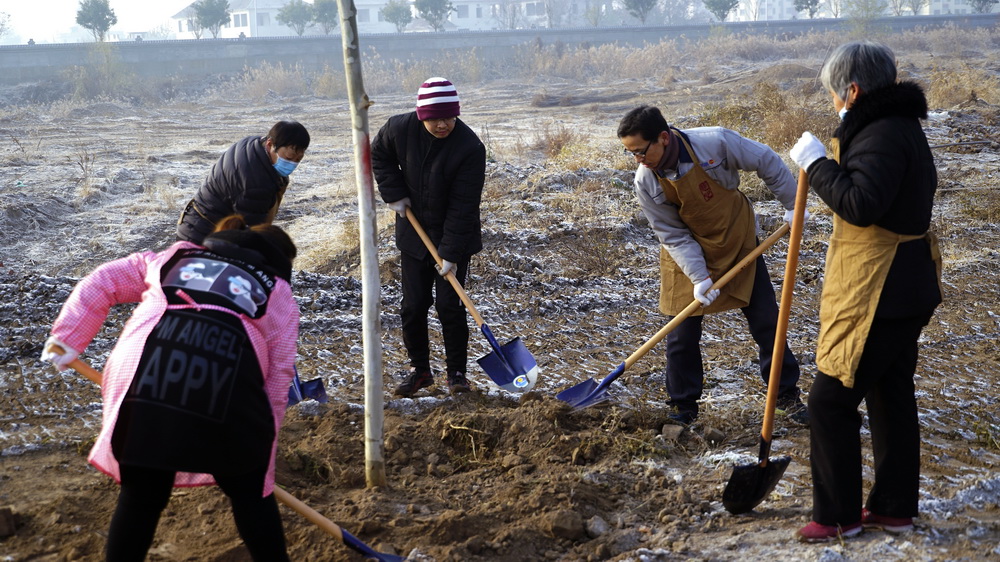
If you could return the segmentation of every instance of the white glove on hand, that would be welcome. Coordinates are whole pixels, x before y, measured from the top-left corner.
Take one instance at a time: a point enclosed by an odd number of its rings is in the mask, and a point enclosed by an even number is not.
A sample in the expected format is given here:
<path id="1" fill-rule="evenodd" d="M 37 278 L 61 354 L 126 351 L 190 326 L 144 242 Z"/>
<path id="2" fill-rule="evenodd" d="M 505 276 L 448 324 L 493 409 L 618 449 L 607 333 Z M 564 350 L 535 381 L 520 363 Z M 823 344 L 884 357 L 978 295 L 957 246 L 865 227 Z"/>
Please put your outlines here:
<path id="1" fill-rule="evenodd" d="M 817 139 L 812 133 L 805 131 L 790 151 L 789 155 L 801 169 L 808 170 L 809 166 L 817 160 L 826 157 L 826 149 L 822 142 Z"/>
<path id="2" fill-rule="evenodd" d="M 450 272 L 454 274 L 457 272 L 457 268 L 456 264 L 447 260 L 442 260 L 441 264 L 435 266 L 440 275 L 444 278 Z"/>
<path id="3" fill-rule="evenodd" d="M 394 202 L 388 203 L 387 202 L 387 206 L 401 217 L 406 217 L 406 208 L 411 206 L 409 198 L 404 198 Z"/>
<path id="4" fill-rule="evenodd" d="M 80 353 L 51 335 L 46 341 L 43 347 L 43 351 L 40 358 L 43 361 L 49 361 L 60 371 L 65 371 L 68 367 L 69 363 L 78 358 Z M 60 354 L 51 348 L 56 347 L 61 348 L 63 352 Z"/>
<path id="5" fill-rule="evenodd" d="M 720 294 L 720 289 L 709 290 L 713 284 L 712 278 L 706 278 L 706 279 L 694 285 L 693 295 L 695 299 L 699 301 L 703 306 L 708 307 Z"/>
<path id="6" fill-rule="evenodd" d="M 784 222 L 788 223 L 791 227 L 793 221 L 794 215 L 794 209 L 792 210 L 786 210 L 784 214 Z M 804 220 L 803 225 L 807 223 L 810 219 L 811 215 L 807 209 L 806 209 L 804 213 Z"/>

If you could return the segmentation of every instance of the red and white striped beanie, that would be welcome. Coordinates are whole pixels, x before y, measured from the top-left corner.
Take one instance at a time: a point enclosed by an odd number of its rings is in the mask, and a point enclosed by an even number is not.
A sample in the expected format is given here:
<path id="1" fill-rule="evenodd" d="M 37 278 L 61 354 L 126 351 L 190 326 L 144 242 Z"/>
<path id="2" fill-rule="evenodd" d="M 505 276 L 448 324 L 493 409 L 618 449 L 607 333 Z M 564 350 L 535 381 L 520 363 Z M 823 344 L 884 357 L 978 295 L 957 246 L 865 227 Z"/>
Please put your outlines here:
<path id="1" fill-rule="evenodd" d="M 444 119 L 460 115 L 460 108 L 459 99 L 456 89 L 450 81 L 442 77 L 432 77 L 425 81 L 418 90 L 418 98 L 416 106 L 417 117 L 422 121 L 430 119 Z"/>

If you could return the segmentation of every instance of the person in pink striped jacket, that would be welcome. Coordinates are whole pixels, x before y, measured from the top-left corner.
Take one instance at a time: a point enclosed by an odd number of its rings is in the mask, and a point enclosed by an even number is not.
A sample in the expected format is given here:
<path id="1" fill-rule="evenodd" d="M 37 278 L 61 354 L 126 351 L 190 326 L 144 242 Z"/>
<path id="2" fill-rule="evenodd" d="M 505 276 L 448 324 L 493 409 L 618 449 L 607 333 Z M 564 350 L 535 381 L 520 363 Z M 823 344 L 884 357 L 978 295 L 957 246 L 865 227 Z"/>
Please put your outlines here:
<path id="1" fill-rule="evenodd" d="M 103 375 L 103 427 L 89 456 L 90 463 L 122 484 L 117 506 L 110 523 L 106 560 L 143 560 L 152 543 L 160 515 L 175 487 L 218 484 L 231 501 L 236 526 L 254 560 L 288 560 L 280 514 L 273 494 L 277 437 L 286 409 L 297 346 L 299 311 L 289 286 L 296 246 L 284 231 L 268 224 L 249 227 L 239 215 L 224 218 L 201 245 L 179 241 L 163 252 L 140 252 L 101 265 L 78 283 L 56 319 L 41 357 L 63 371 L 100 331 L 113 304 L 138 303 L 106 362 Z"/>

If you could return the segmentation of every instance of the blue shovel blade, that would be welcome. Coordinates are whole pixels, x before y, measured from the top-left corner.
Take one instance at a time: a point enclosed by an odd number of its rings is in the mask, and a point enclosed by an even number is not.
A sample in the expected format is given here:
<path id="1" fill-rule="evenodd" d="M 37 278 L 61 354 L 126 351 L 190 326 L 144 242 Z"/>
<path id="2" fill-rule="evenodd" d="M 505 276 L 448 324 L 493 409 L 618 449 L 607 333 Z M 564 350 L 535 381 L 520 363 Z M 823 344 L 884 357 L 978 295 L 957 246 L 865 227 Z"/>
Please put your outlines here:
<path id="1" fill-rule="evenodd" d="M 595 405 L 609 400 L 607 393 L 610 384 L 620 376 L 625 371 L 625 362 L 618 366 L 598 384 L 593 379 L 589 379 L 557 394 L 557 399 L 567 402 L 576 409 L 580 409 Z"/>
<path id="2" fill-rule="evenodd" d="M 519 337 L 499 346 L 499 351 L 494 351 L 478 360 L 479 364 L 490 378 L 500 387 L 511 392 L 527 392 L 535 385 L 539 371 L 536 360 Z"/>

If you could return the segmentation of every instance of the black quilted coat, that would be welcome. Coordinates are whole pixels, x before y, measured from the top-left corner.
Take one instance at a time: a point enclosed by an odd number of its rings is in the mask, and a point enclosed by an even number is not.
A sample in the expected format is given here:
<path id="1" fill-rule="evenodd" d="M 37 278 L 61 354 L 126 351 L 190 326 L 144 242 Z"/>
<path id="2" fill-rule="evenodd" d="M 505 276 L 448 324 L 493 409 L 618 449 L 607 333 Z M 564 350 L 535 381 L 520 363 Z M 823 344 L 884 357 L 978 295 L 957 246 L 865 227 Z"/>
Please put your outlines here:
<path id="1" fill-rule="evenodd" d="M 288 178 L 280 176 L 273 166 L 264 146 L 264 138 L 257 136 L 249 136 L 232 145 L 212 167 L 202 186 L 185 209 L 177 225 L 178 239 L 200 244 L 205 237 L 212 232 L 217 221 L 232 214 L 241 214 L 250 226 L 265 223 L 269 213 L 288 184 Z"/>
<path id="2" fill-rule="evenodd" d="M 394 202 L 409 196 L 414 214 L 437 248 L 442 259 L 457 263 L 480 251 L 482 247 L 480 204 L 485 178 L 485 147 L 474 132 L 459 119 L 449 137 L 439 139 L 428 133 L 414 112 L 392 116 L 376 135 L 372 143 L 372 163 L 374 176 L 382 199 L 387 202 Z M 429 253 L 406 218 L 396 218 L 396 244 L 401 251 L 421 260 Z"/>

